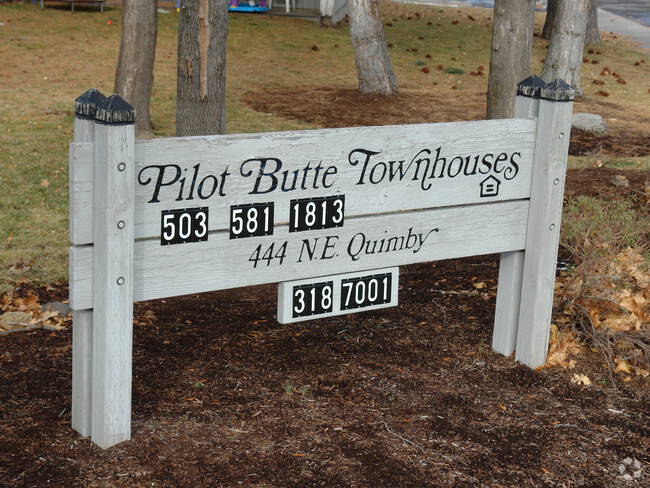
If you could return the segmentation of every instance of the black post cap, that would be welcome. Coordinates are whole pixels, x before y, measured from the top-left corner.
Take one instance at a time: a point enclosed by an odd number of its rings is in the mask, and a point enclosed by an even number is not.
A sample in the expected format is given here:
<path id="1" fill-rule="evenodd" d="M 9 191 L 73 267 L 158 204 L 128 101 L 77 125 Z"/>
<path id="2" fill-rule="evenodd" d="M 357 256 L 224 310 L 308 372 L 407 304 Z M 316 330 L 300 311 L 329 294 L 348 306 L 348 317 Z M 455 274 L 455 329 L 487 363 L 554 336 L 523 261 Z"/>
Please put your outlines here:
<path id="1" fill-rule="evenodd" d="M 541 91 L 541 98 L 547 100 L 551 101 L 564 102 L 573 101 L 575 92 L 567 83 L 560 79 L 556 79 L 545 86 Z"/>
<path id="2" fill-rule="evenodd" d="M 91 88 L 75 100 L 75 115 L 77 118 L 88 119 L 94 119 L 97 107 L 101 105 L 105 102 L 106 98 L 101 92 L 94 88 Z"/>
<path id="3" fill-rule="evenodd" d="M 117 94 L 114 94 L 105 99 L 104 103 L 98 105 L 95 115 L 95 119 L 97 122 L 109 125 L 114 125 L 135 124 L 135 110 L 129 103 L 125 101 Z"/>
<path id="4" fill-rule="evenodd" d="M 541 78 L 536 75 L 532 75 L 521 82 L 517 84 L 517 96 L 525 96 L 531 98 L 540 98 L 541 89 L 545 86 L 545 82 Z"/>

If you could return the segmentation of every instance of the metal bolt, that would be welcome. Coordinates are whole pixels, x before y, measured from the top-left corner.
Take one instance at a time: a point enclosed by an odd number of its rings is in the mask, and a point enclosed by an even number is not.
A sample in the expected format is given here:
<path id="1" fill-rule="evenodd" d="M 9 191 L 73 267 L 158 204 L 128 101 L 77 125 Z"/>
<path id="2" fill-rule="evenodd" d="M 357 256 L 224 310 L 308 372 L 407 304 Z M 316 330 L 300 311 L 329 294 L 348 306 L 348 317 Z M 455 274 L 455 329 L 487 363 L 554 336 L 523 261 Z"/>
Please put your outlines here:
<path id="1" fill-rule="evenodd" d="M 553 231 L 555 228 L 555 224 L 551 224 L 550 226 L 550 230 Z"/>
<path id="2" fill-rule="evenodd" d="M 117 284 L 121 286 L 122 285 L 123 285 L 125 281 L 123 277 L 118 277 L 117 282 Z"/>
<path id="3" fill-rule="evenodd" d="M 121 173 L 122 172 L 126 169 L 126 166 L 124 162 L 122 162 L 118 164 L 118 169 Z"/>
<path id="4" fill-rule="evenodd" d="M 559 178 L 557 178 L 554 180 L 554 184 L 557 185 L 559 184 Z"/>
<path id="5" fill-rule="evenodd" d="M 125 225 L 125 222 L 123 221 L 119 221 L 117 224 L 118 229 L 124 229 Z"/>
<path id="6" fill-rule="evenodd" d="M 560 133 L 559 136 L 560 139 L 563 139 L 564 137 L 564 133 Z"/>

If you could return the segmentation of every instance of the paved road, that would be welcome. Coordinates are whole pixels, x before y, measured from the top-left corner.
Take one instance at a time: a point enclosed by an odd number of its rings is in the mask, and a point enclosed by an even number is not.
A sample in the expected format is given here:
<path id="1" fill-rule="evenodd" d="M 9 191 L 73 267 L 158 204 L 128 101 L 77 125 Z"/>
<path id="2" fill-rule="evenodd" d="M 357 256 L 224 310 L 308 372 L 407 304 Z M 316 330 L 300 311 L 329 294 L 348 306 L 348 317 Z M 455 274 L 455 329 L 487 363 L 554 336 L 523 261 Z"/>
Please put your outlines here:
<path id="1" fill-rule="evenodd" d="M 608 32 L 612 32 L 618 35 L 627 37 L 636 42 L 645 50 L 650 51 L 650 0 L 631 0 L 627 1 L 615 0 L 598 0 L 599 10 L 599 29 Z M 475 6 L 493 8 L 494 0 L 396 0 L 411 3 L 419 3 L 464 6 Z M 543 9 L 546 5 L 546 0 L 538 0 L 537 2 Z"/>
<path id="2" fill-rule="evenodd" d="M 631 19 L 644 25 L 650 27 L 650 0 L 632 0 L 628 1 L 604 0 L 598 0 L 598 4 L 600 8 L 616 15 Z"/>

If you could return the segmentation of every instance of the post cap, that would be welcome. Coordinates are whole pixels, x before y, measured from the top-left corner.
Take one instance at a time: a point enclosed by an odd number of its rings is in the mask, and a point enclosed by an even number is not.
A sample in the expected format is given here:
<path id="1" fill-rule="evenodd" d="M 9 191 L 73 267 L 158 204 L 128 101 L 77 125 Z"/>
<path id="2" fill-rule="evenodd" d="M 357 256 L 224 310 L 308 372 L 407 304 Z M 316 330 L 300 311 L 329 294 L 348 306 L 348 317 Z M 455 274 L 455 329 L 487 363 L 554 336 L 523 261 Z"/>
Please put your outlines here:
<path id="1" fill-rule="evenodd" d="M 517 96 L 525 96 L 531 98 L 539 98 L 540 96 L 541 90 L 545 85 L 544 81 L 536 75 L 532 75 L 521 82 L 517 84 Z"/>
<path id="2" fill-rule="evenodd" d="M 104 103 L 98 105 L 95 114 L 95 120 L 100 123 L 111 125 L 135 124 L 135 110 L 130 104 L 125 101 L 117 94 L 114 94 L 105 99 Z"/>
<path id="3" fill-rule="evenodd" d="M 547 100 L 561 102 L 573 101 L 575 92 L 567 83 L 560 79 L 558 79 L 546 84 L 541 90 L 541 98 Z"/>
<path id="4" fill-rule="evenodd" d="M 94 119 L 97 107 L 101 105 L 105 102 L 106 98 L 101 92 L 94 88 L 93 87 L 75 99 L 75 117 L 85 119 Z"/>

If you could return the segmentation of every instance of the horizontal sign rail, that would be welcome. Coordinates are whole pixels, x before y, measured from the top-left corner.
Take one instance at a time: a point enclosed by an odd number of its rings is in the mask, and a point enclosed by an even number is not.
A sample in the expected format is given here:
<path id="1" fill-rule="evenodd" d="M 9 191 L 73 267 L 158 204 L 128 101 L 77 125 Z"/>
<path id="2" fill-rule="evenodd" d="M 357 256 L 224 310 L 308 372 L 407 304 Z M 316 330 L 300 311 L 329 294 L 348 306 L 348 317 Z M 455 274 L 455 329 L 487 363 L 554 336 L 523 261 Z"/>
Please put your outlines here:
<path id="1" fill-rule="evenodd" d="M 505 119 L 488 121 L 319 130 L 280 133 L 175 138 L 135 141 L 135 217 L 134 230 L 136 239 L 161 236 L 161 212 L 176 208 L 209 207 L 208 230 L 231 229 L 230 208 L 274 202 L 274 225 L 291 222 L 292 200 L 345 195 L 345 217 L 387 212 L 529 198 L 536 124 L 535 119 Z M 71 230 L 72 244 L 92 244 L 93 168 L 85 162 L 92 159 L 93 143 L 72 143 L 71 148 L 71 185 L 75 190 L 70 212 L 75 222 Z"/>
<path id="2" fill-rule="evenodd" d="M 157 239 L 139 240 L 135 242 L 134 267 L 134 300 L 139 301 L 157 298 L 327 275 L 335 268 L 338 272 L 346 272 L 524 249 L 528 208 L 528 200 L 461 206 L 356 218 L 347 222 L 344 228 L 290 234 L 288 226 L 280 226 L 274 235 L 232 241 L 227 231 L 210 234 L 207 241 L 183 244 L 181 254 L 175 246 L 162 246 Z M 93 246 L 71 247 L 70 301 L 73 309 L 93 308 L 92 283 Z"/>

